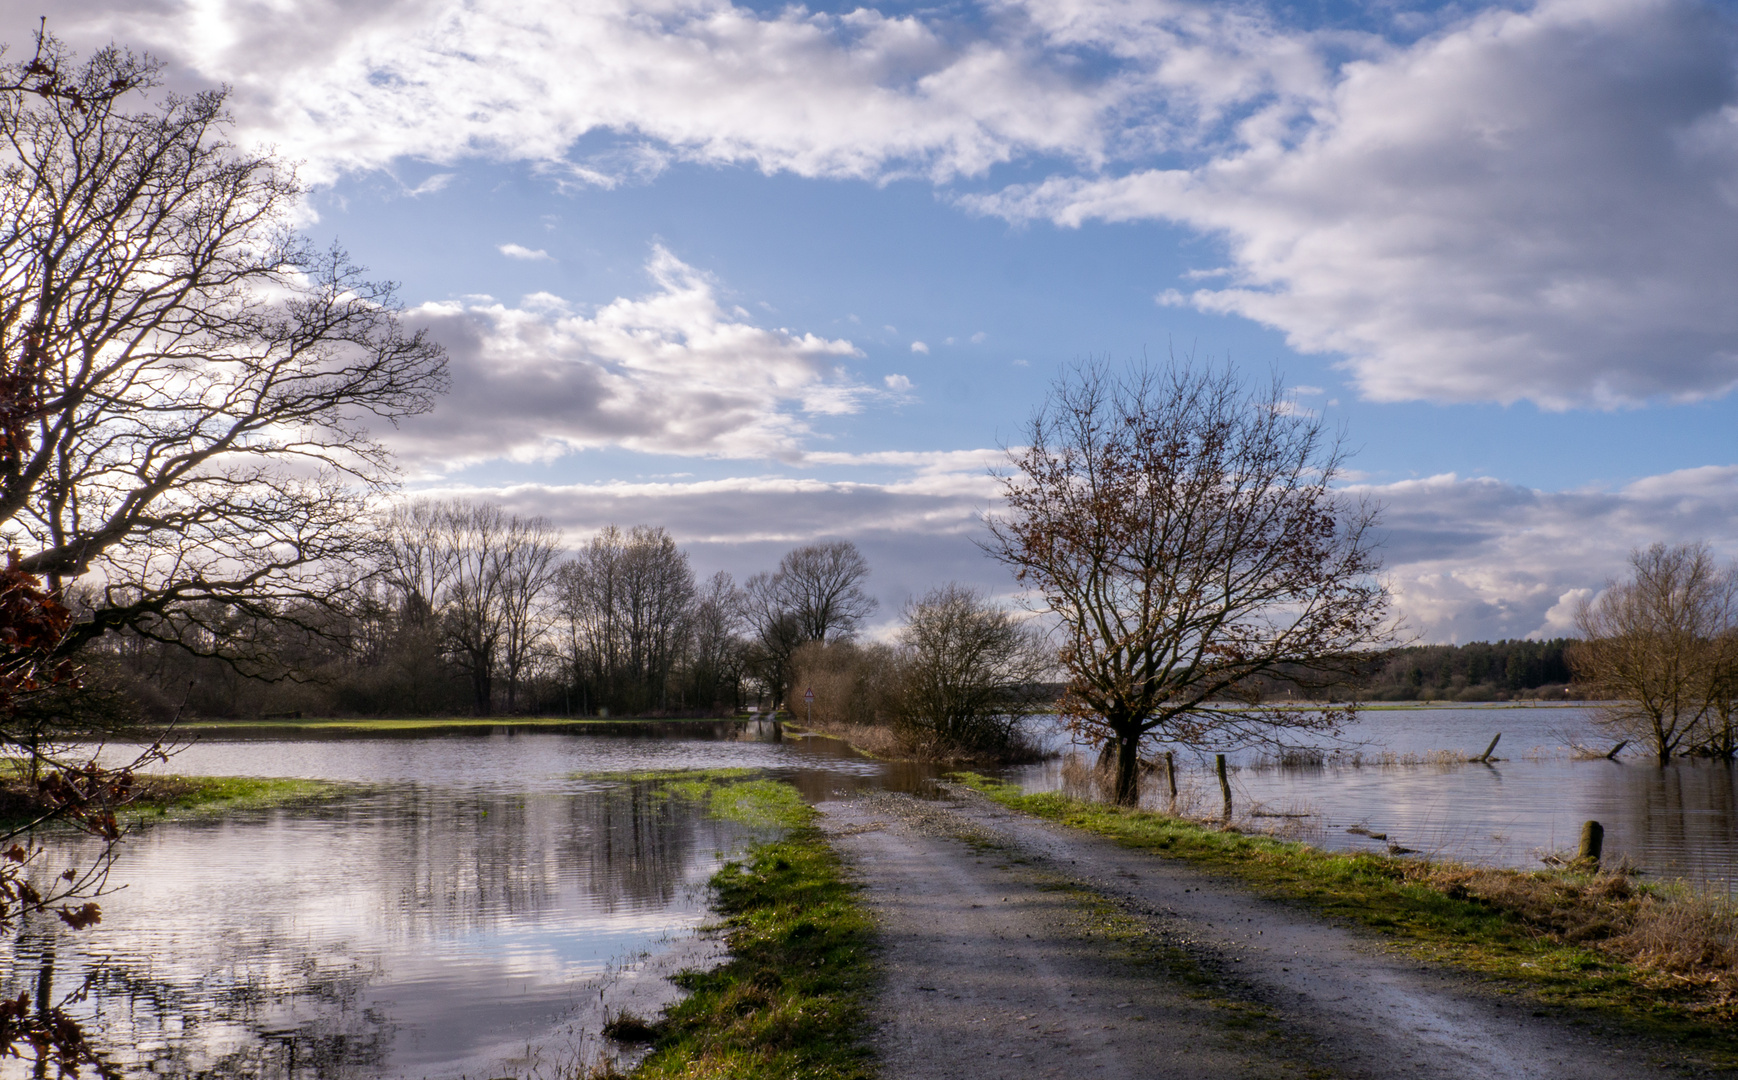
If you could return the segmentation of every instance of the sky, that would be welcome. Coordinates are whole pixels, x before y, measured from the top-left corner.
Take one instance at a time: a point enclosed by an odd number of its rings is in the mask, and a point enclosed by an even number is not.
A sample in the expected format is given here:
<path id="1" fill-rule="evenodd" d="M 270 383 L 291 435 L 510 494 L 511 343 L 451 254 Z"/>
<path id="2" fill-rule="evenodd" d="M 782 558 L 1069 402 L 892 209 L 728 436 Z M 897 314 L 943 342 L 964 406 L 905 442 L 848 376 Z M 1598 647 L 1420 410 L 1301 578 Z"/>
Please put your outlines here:
<path id="1" fill-rule="evenodd" d="M 1382 553 L 1397 611 L 1420 642 L 1558 636 L 1636 546 L 1700 540 L 1738 556 L 1738 10 L 1689 0 L 1559 0 L 1513 5 L 1316 0 L 1269 4 L 1155 0 L 995 0 L 869 6 L 740 4 L 724 0 L 57 0 L 49 29 L 80 52 L 115 41 L 163 60 L 167 91 L 230 86 L 234 141 L 300 163 L 306 231 L 399 285 L 407 319 L 447 346 L 454 388 L 432 413 L 380 434 L 397 451 L 409 493 L 486 499 L 555 521 L 576 544 L 605 523 L 666 526 L 703 571 L 749 576 L 798 543 L 846 537 L 868 555 L 885 628 L 908 600 L 949 579 L 1008 596 L 1012 578 L 976 545 L 997 491 L 991 472 L 1069 363 L 1231 362 L 1258 383 L 1275 373 L 1354 450 L 1343 486 L 1383 505 Z M 0 40 L 27 51 L 41 5 L 0 0 Z"/>

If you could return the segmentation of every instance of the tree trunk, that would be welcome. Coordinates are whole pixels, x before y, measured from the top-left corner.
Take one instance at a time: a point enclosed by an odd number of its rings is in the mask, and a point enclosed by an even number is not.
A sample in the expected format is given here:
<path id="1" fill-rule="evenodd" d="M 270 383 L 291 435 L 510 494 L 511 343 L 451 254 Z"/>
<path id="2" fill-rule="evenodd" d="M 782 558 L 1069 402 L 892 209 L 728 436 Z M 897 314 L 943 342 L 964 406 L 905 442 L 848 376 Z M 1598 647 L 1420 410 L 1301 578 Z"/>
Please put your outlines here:
<path id="1" fill-rule="evenodd" d="M 1139 733 L 1125 734 L 1119 733 L 1117 737 L 1117 768 L 1115 798 L 1116 804 L 1124 806 L 1134 806 L 1138 804 L 1138 759 Z"/>
<path id="2" fill-rule="evenodd" d="M 485 670 L 478 670 L 473 673 L 473 686 L 475 715 L 482 717 L 491 716 L 492 707 L 492 681 L 489 673 Z"/>

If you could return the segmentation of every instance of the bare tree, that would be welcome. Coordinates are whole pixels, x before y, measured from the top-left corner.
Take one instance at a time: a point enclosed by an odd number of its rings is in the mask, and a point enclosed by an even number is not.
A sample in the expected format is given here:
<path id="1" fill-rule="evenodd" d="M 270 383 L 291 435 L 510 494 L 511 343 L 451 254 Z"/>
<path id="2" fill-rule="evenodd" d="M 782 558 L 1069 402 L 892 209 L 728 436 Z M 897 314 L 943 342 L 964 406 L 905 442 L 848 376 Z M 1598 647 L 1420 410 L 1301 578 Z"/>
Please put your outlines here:
<path id="1" fill-rule="evenodd" d="M 824 642 L 853 636 L 861 622 L 876 610 L 878 602 L 864 591 L 863 584 L 869 574 L 868 564 L 854 544 L 848 541 L 834 541 L 793 549 L 782 558 L 773 579 L 774 589 L 783 608 L 795 616 L 800 634 L 807 640 Z"/>
<path id="2" fill-rule="evenodd" d="M 85 577 L 97 583 L 98 603 L 66 636 L 69 650 L 116 627 L 224 648 L 233 643 L 206 632 L 203 614 L 233 607 L 261 619 L 342 601 L 346 576 L 329 572 L 352 561 L 364 536 L 364 499 L 391 481 L 390 455 L 369 433 L 370 424 L 426 411 L 446 385 L 443 354 L 431 341 L 402 329 L 392 286 L 371 280 L 340 251 L 312 249 L 291 227 L 301 191 L 292 171 L 267 154 L 247 154 L 224 142 L 224 91 L 146 100 L 158 67 L 112 47 L 82 62 L 48 38 L 33 65 L 57 78 L 62 93 L 32 92 L 26 64 L 7 65 L 0 94 L 0 380 L 21 389 L 21 404 L 0 419 L 17 438 L 0 458 L 0 518 L 25 570 L 42 576 L 52 592 Z"/>
<path id="3" fill-rule="evenodd" d="M 901 672 L 900 719 L 908 738 L 944 751 L 1002 752 L 1012 744 L 1026 707 L 1032 703 L 1037 682 L 1052 662 L 1038 633 L 1008 612 L 987 602 L 981 593 L 957 583 L 937 587 L 907 608 L 900 640 L 904 650 Z"/>
<path id="4" fill-rule="evenodd" d="M 775 708 L 785 700 L 793 670 L 790 659 L 797 648 L 810 641 L 823 642 L 851 639 L 863 620 L 875 611 L 878 603 L 863 590 L 869 570 L 866 560 L 849 540 L 799 547 L 785 554 L 775 572 L 754 574 L 745 584 L 741 610 L 754 632 L 750 661 L 761 682 L 767 687 Z"/>
<path id="5" fill-rule="evenodd" d="M 439 609 L 441 627 L 450 653 L 459 659 L 471 682 L 474 712 L 481 717 L 492 714 L 495 676 L 504 675 L 508 683 L 507 706 L 514 709 L 516 685 L 531 663 L 547 624 L 541 599 L 554 578 L 553 564 L 559 553 L 559 534 L 545 518 L 520 518 L 495 506 L 452 502 L 435 510 L 439 545 L 436 555 L 446 582 Z"/>
<path id="6" fill-rule="evenodd" d="M 399 597 L 399 617 L 406 625 L 421 626 L 432 621 L 440 599 L 446 590 L 451 572 L 450 551 L 444 535 L 452 506 L 425 499 L 395 504 L 379 521 L 378 552 L 380 575 Z"/>
<path id="7" fill-rule="evenodd" d="M 749 671 L 765 690 L 775 710 L 785 703 L 794 671 L 792 656 L 806 641 L 799 616 L 789 608 L 776 575 L 762 571 L 750 577 L 743 588 L 741 610 L 752 632 L 746 663 Z"/>
<path id="8" fill-rule="evenodd" d="M 1103 365 L 1087 364 L 1065 372 L 1029 428 L 1029 447 L 1009 451 L 1010 470 L 1001 478 L 1007 512 L 989 519 L 991 553 L 1011 566 L 1037 608 L 1053 616 L 1062 640 L 1058 661 L 1069 677 L 1063 708 L 1076 729 L 1117 745 L 1117 801 L 1136 801 L 1140 743 L 1148 736 L 1192 746 L 1228 745 L 1334 726 L 1330 711 L 1220 709 L 1212 703 L 1232 697 L 1254 698 L 1257 678 L 1330 683 L 1361 667 L 1360 651 L 1387 638 L 1389 601 L 1371 539 L 1378 511 L 1334 491 L 1343 453 L 1317 420 L 1295 408 L 1277 379 L 1263 392 L 1249 393 L 1230 368 L 1216 372 L 1174 365 L 1161 372 L 1137 366 L 1119 378 Z"/>
<path id="9" fill-rule="evenodd" d="M 663 528 L 637 526 L 625 534 L 613 525 L 605 528 L 571 561 L 558 570 L 559 605 L 568 625 L 568 659 L 582 690 L 596 705 L 637 710 L 669 710 L 672 672 L 688 647 L 697 595 L 689 560 Z"/>
<path id="10" fill-rule="evenodd" d="M 699 590 L 692 616 L 692 650 L 690 674 L 696 704 L 703 707 L 728 704 L 732 709 L 739 705 L 744 662 L 740 630 L 743 624 L 741 595 L 730 573 L 718 571 Z"/>
<path id="11" fill-rule="evenodd" d="M 1609 581 L 1598 597 L 1580 605 L 1576 625 L 1583 639 L 1569 653 L 1575 677 L 1597 696 L 1612 702 L 1600 708 L 1599 719 L 1623 735 L 1646 743 L 1663 766 L 1676 753 L 1705 740 L 1712 751 L 1730 743 L 1734 650 L 1732 636 L 1738 616 L 1738 568 L 1719 565 L 1705 543 L 1671 546 L 1657 544 L 1630 554 L 1631 576 L 1627 581 Z"/>
<path id="12" fill-rule="evenodd" d="M 507 684 L 506 706 L 509 713 L 516 712 L 518 686 L 541 654 L 553 615 L 550 605 L 543 602 L 555 579 L 556 561 L 562 551 L 559 531 L 544 517 L 524 519 L 510 516 L 496 571 L 501 579 L 499 593 L 502 610 L 501 665 Z"/>
<path id="13" fill-rule="evenodd" d="M 455 502 L 445 507 L 440 514 L 441 557 L 447 569 L 448 581 L 440 609 L 442 631 L 450 653 L 458 659 L 472 686 L 472 709 L 477 716 L 489 716 L 493 708 L 493 687 L 505 625 L 505 583 L 500 573 L 509 531 L 508 517 L 499 507 Z"/>

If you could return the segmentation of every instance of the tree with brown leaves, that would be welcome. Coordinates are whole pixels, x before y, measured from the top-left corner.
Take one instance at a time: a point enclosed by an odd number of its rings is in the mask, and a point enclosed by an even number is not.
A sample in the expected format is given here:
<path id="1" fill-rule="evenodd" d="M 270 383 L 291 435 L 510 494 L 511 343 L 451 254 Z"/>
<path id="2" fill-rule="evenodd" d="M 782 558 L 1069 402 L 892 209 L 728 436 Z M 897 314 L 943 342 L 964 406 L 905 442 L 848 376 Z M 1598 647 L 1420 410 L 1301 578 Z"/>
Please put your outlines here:
<path id="1" fill-rule="evenodd" d="M 1334 728 L 1333 711 L 1257 708 L 1255 682 L 1265 677 L 1319 689 L 1358 673 L 1393 630 L 1373 538 L 1378 509 L 1335 491 L 1344 453 L 1318 420 L 1297 408 L 1277 379 L 1262 392 L 1249 392 L 1229 367 L 1215 371 L 1175 365 L 1156 371 L 1143 365 L 1119 374 L 1102 364 L 1084 364 L 1065 372 L 1028 428 L 1028 446 L 1011 450 L 1001 486 L 1007 509 L 989 517 L 990 552 L 1013 568 L 1036 608 L 1052 617 L 1060 639 L 1059 662 L 1068 679 L 1062 710 L 1074 729 L 1117 747 L 1116 798 L 1127 805 L 1138 799 L 1138 760 L 1143 739 L 1222 748 Z M 1246 709 L 1220 707 L 1243 699 Z"/>

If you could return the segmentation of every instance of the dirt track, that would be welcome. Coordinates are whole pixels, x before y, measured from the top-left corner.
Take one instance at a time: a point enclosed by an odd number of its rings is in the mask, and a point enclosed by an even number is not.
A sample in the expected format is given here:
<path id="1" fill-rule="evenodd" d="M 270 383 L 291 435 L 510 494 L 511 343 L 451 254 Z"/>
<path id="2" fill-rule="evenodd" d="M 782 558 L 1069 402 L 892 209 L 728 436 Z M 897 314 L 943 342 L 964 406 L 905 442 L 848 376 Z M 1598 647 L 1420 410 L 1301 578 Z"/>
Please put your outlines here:
<path id="1" fill-rule="evenodd" d="M 1184 1078 L 1299 1077 L 1586 1080 L 1684 1074 L 1644 1048 L 1595 1038 L 1581 1028 L 1381 951 L 1373 939 L 1226 885 L 1185 865 L 1013 813 L 965 789 L 939 802 L 883 793 L 822 804 L 827 827 L 864 882 L 881 927 L 886 981 L 878 1006 L 877 1046 L 886 1080 L 980 1077 Z"/>

